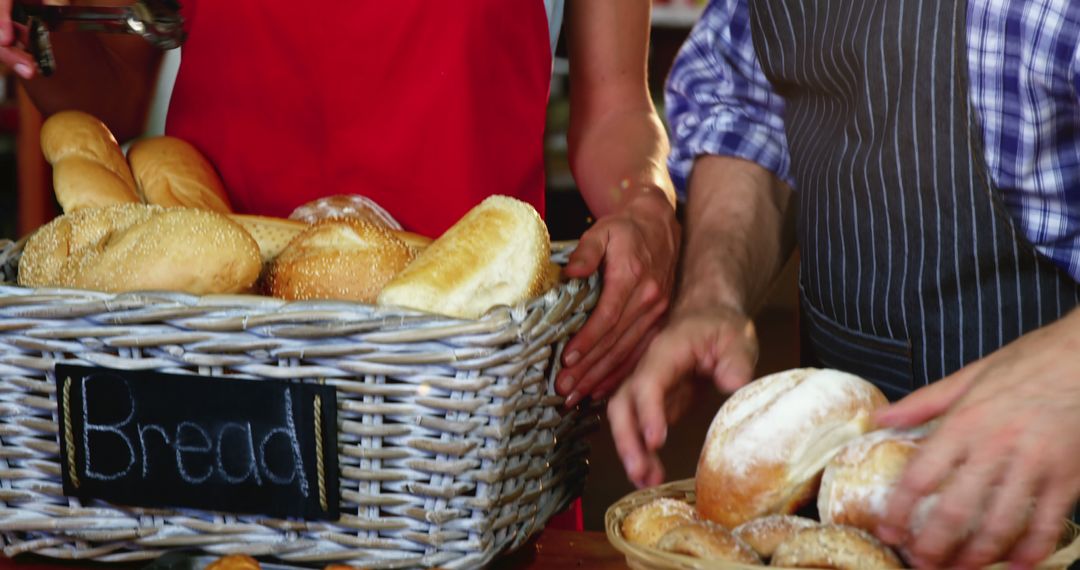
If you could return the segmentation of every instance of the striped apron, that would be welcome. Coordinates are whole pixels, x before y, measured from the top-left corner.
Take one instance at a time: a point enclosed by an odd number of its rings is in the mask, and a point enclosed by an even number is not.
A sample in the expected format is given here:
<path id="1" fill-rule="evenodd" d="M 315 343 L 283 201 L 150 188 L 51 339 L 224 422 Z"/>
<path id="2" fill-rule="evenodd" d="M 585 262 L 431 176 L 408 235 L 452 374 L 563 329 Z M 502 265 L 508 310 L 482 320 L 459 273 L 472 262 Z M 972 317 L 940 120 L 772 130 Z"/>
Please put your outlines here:
<path id="1" fill-rule="evenodd" d="M 806 364 L 845 369 L 875 382 L 893 400 L 944 376 L 1030 331 L 1055 320 L 1079 302 L 1080 290 L 1074 278 L 1040 255 L 1016 228 L 987 170 L 977 117 L 971 112 L 967 90 L 966 0 L 754 0 L 749 2 L 754 45 L 766 75 L 786 103 L 786 127 L 800 212 L 797 230 L 801 255 L 800 286 L 803 321 L 803 357 Z"/>

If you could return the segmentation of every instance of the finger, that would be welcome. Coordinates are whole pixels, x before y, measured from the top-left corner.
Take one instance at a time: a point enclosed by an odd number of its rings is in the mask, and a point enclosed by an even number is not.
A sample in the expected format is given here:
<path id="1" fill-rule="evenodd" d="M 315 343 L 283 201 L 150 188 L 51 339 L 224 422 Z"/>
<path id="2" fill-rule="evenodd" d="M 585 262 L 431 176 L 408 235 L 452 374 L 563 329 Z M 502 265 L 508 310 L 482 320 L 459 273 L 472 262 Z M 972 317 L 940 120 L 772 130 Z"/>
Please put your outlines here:
<path id="1" fill-rule="evenodd" d="M 949 425 L 944 425 L 925 441 L 921 449 L 906 467 L 900 480 L 890 493 L 886 508 L 876 533 L 884 541 L 890 544 L 897 545 L 902 543 L 911 529 L 911 512 L 920 500 L 936 491 L 958 463 L 965 459 L 963 438 L 945 429 Z"/>
<path id="2" fill-rule="evenodd" d="M 634 289 L 637 278 L 633 275 L 633 268 L 620 264 L 613 266 L 605 275 L 604 285 L 597 305 L 581 330 L 568 342 L 564 352 L 563 365 L 569 368 L 578 363 L 584 355 L 591 351 L 598 341 L 614 328 L 621 318 Z M 561 388 L 573 385 L 576 381 L 564 371 L 557 387 Z"/>
<path id="3" fill-rule="evenodd" d="M 649 453 L 646 460 L 647 470 L 642 482 L 638 487 L 652 487 L 660 484 L 664 482 L 666 474 L 662 462 L 656 453 Z"/>
<path id="4" fill-rule="evenodd" d="M 628 478 L 632 482 L 643 481 L 649 468 L 646 463 L 646 454 L 633 406 L 634 402 L 628 384 L 616 394 L 608 404 L 607 413 L 613 439 L 616 449 Z"/>
<path id="5" fill-rule="evenodd" d="M 0 0 L 0 46 L 10 46 L 14 41 L 14 35 L 11 17 L 12 7 L 12 0 Z"/>
<path id="6" fill-rule="evenodd" d="M 567 276 L 573 278 L 585 278 L 597 271 L 604 257 L 609 237 L 607 231 L 601 228 L 595 228 L 582 235 L 575 250 L 570 256 L 564 271 Z"/>
<path id="7" fill-rule="evenodd" d="M 653 340 L 662 329 L 658 323 L 647 331 L 645 336 L 638 344 L 628 358 L 624 359 L 621 364 L 596 387 L 593 394 L 595 399 L 603 399 L 615 391 L 619 386 L 634 370 Z"/>
<path id="8" fill-rule="evenodd" d="M 581 379 L 571 389 L 582 395 L 592 394 L 601 381 L 608 377 L 615 368 L 624 365 L 645 336 L 661 318 L 667 309 L 667 303 L 660 300 L 654 300 L 650 304 L 627 309 L 616 328 L 599 343 L 574 367 L 566 371 L 568 377 Z"/>
<path id="9" fill-rule="evenodd" d="M 946 378 L 915 391 L 898 402 L 875 414 L 875 422 L 881 427 L 911 427 L 924 423 L 945 413 L 969 388 L 977 370 L 975 365 L 970 365 Z"/>
<path id="10" fill-rule="evenodd" d="M 966 542 L 972 532 L 978 528 L 992 484 L 998 481 L 1004 466 L 1002 460 L 1009 455 L 1001 453 L 1001 448 L 995 446 L 982 453 L 973 456 L 956 471 L 942 489 L 935 507 L 931 511 L 926 523 L 917 532 L 910 549 L 918 559 L 932 566 L 941 566 L 952 559 L 952 555 Z"/>
<path id="11" fill-rule="evenodd" d="M 731 393 L 748 383 L 752 379 L 759 353 L 753 321 L 747 320 L 745 325 L 739 333 L 721 340 L 722 346 L 714 347 L 716 358 L 716 363 L 711 370 L 704 370 L 703 373 L 710 374 L 716 387 L 724 393 Z"/>
<path id="12" fill-rule="evenodd" d="M 36 63 L 31 55 L 23 50 L 12 47 L 0 47 L 0 63 L 11 68 L 23 79 L 32 79 L 36 73 Z"/>
<path id="13" fill-rule="evenodd" d="M 958 567 L 983 567 L 1003 559 L 1024 531 L 1030 517 L 1030 510 L 1035 490 L 1035 482 L 1030 464 L 1021 458 L 1016 458 L 1007 468 L 1002 483 L 991 496 L 989 506 L 983 519 L 981 527 L 972 534 L 972 538 L 957 555 L 956 562 Z"/>
<path id="14" fill-rule="evenodd" d="M 1075 493 L 1071 486 L 1054 481 L 1048 484 L 1039 495 L 1031 522 L 1025 534 L 1010 553 L 1010 568 L 1033 568 L 1051 554 L 1063 531 L 1063 520 L 1073 508 Z"/>

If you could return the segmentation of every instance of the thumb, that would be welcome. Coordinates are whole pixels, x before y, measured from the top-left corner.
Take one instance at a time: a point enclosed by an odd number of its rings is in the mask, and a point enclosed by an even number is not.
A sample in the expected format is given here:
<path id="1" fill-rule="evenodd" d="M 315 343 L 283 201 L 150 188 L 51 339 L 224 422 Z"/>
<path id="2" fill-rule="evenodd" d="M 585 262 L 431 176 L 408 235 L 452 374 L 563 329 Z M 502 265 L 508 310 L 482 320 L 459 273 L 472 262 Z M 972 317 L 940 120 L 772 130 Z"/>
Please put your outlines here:
<path id="1" fill-rule="evenodd" d="M 583 235 L 571 256 L 565 269 L 565 274 L 572 278 L 584 278 L 590 276 L 598 270 L 606 249 L 606 235 L 594 228 Z"/>
<path id="2" fill-rule="evenodd" d="M 902 428 L 920 425 L 945 413 L 967 392 L 975 373 L 971 367 L 967 367 L 940 381 L 931 384 L 914 392 L 901 400 L 875 414 L 875 422 L 878 426 Z"/>

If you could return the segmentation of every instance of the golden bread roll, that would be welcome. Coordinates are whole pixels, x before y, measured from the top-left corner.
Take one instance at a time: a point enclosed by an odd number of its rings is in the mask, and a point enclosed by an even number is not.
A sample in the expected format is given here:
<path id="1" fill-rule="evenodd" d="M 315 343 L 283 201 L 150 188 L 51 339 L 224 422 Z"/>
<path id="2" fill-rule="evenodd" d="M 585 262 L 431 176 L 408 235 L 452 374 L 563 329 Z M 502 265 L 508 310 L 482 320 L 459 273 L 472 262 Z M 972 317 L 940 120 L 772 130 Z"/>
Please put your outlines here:
<path id="1" fill-rule="evenodd" d="M 411 250 L 387 229 L 362 221 L 349 219 L 328 219 L 311 226 L 295 238 L 271 263 L 266 278 L 268 294 L 288 300 L 333 299 L 372 303 L 387 282 L 406 267 L 414 259 Z"/>
<path id="2" fill-rule="evenodd" d="M 261 566 L 257 560 L 249 556 L 243 555 L 228 555 L 219 558 L 205 568 L 205 570 L 260 570 Z"/>
<path id="3" fill-rule="evenodd" d="M 659 539 L 669 531 L 684 524 L 697 520 L 697 514 L 694 507 L 685 502 L 668 498 L 659 498 L 637 507 L 624 518 L 621 525 L 622 536 L 630 543 L 651 547 L 655 546 Z"/>
<path id="4" fill-rule="evenodd" d="M 138 193 L 146 203 L 168 207 L 180 206 L 198 208 L 224 213 L 232 211 L 223 183 L 211 163 L 191 144 L 175 137 L 161 136 L 138 140 L 128 151 L 128 161 L 136 182 Z"/>
<path id="5" fill-rule="evenodd" d="M 874 532 L 879 519 L 884 513 L 890 491 L 898 482 L 908 461 L 917 451 L 921 442 L 928 434 L 928 429 L 910 430 L 881 430 L 867 434 L 849 443 L 830 460 L 824 472 L 817 502 L 822 522 L 846 525 Z"/>
<path id="6" fill-rule="evenodd" d="M 799 531 L 820 525 L 817 521 L 802 516 L 786 515 L 771 515 L 749 521 L 737 527 L 732 531 L 734 535 L 752 548 L 761 558 L 766 559 L 772 556 L 777 546 L 789 539 Z"/>
<path id="7" fill-rule="evenodd" d="M 414 258 L 422 252 L 434 241 L 431 238 L 418 234 L 401 230 L 393 230 L 390 232 L 407 245 L 414 254 Z"/>
<path id="8" fill-rule="evenodd" d="M 378 304 L 396 306 L 463 318 L 478 318 L 495 305 L 512 305 L 536 296 L 544 285 L 550 256 L 550 239 L 545 225 L 535 210 L 527 203 L 504 196 L 491 196 L 471 210 L 422 252 L 412 264 L 387 285 L 378 298 Z"/>
<path id="9" fill-rule="evenodd" d="M 264 263 L 272 260 L 280 254 L 290 242 L 310 226 L 303 222 L 280 218 L 252 215 L 233 214 L 229 216 L 245 229 L 257 242 Z"/>
<path id="10" fill-rule="evenodd" d="M 40 140 L 45 159 L 53 166 L 53 184 L 56 197 L 65 213 L 70 213 L 80 209 L 106 206 L 115 204 L 140 202 L 132 173 L 116 140 L 106 126 L 101 121 L 90 115 L 79 111 L 62 111 L 51 116 L 42 124 Z"/>
<path id="11" fill-rule="evenodd" d="M 707 521 L 696 521 L 673 528 L 663 535 L 656 544 L 656 549 L 702 559 L 723 560 L 749 564 L 761 564 L 761 560 L 751 547 L 723 527 Z"/>
<path id="12" fill-rule="evenodd" d="M 710 426 L 698 463 L 696 475 L 697 508 L 703 517 L 730 528 L 769 514 L 790 514 L 812 497 L 824 466 L 840 447 L 871 429 L 871 416 L 875 410 L 888 404 L 886 397 L 872 384 L 856 376 L 838 371 L 805 368 L 785 371 L 761 378 L 738 390 L 721 407 Z"/>
<path id="13" fill-rule="evenodd" d="M 403 227 L 391 214 L 373 200 L 359 195 L 337 195 L 320 198 L 296 208 L 290 215 L 290 219 L 304 222 L 310 225 L 326 219 L 341 218 L 357 219 L 393 230 L 402 231 Z"/>
<path id="14" fill-rule="evenodd" d="M 904 567 L 897 555 L 867 532 L 850 527 L 835 525 L 822 525 L 801 531 L 777 547 L 770 562 L 772 566 L 791 568 L 811 568 L 847 570 L 896 569 Z"/>
<path id="15" fill-rule="evenodd" d="M 28 240 L 19 264 L 19 284 L 28 287 L 60 287 L 116 292 L 140 290 L 166 290 L 200 294 L 249 292 L 262 267 L 256 242 L 241 227 L 224 216 L 210 211 L 188 208 L 167 209 L 140 204 L 122 204 L 98 208 L 84 209 L 58 217 L 34 233 Z"/>

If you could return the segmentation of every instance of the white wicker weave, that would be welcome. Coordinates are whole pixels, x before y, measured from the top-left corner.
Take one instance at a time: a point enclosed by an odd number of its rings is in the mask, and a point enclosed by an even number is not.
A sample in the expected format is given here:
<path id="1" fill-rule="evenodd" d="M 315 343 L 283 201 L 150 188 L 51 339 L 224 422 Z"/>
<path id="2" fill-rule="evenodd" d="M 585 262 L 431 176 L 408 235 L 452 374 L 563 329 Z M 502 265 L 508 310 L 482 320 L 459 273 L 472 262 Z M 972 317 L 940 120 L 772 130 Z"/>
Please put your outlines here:
<path id="1" fill-rule="evenodd" d="M 483 566 L 499 553 L 517 547 L 581 491 L 588 451 L 581 435 L 596 422 L 588 411 L 565 412 L 552 384 L 565 340 L 581 326 L 600 293 L 597 276 L 570 282 L 525 305 L 497 308 L 475 322 L 396 311 L 353 303 L 323 302 L 290 303 L 257 296 L 194 296 L 167 293 L 107 294 L 84 291 L 29 289 L 0 284 L 0 529 L 7 557 L 28 551 L 51 557 L 116 562 L 155 558 L 168 550 L 197 548 L 215 554 L 242 553 L 318 565 L 337 561 L 370 568 L 430 567 L 463 568 Z M 53 368 L 57 362 L 170 373 L 318 381 L 335 386 L 338 394 L 339 454 L 342 519 L 333 523 L 310 523 L 197 511 L 124 508 L 98 502 L 83 504 L 62 494 Z M 0 254 L 6 282 L 13 282 L 20 247 L 7 242 Z M 555 244 L 553 259 L 564 264 L 573 245 Z"/>

